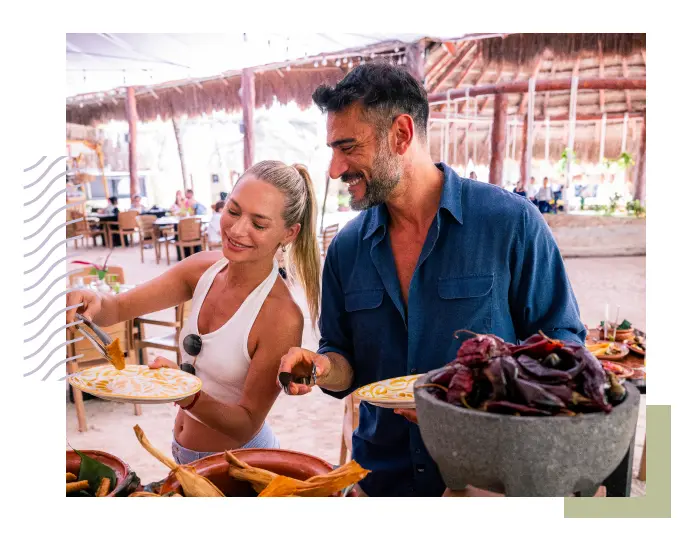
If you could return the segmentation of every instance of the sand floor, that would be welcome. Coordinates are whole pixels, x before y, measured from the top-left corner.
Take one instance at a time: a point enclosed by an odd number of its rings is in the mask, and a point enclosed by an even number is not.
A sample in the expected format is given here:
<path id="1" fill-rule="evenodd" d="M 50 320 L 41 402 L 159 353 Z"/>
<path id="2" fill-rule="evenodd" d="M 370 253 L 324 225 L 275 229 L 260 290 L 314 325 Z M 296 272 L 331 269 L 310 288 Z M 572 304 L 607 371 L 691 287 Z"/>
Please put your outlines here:
<path id="1" fill-rule="evenodd" d="M 79 449 L 99 449 L 113 454 L 125 460 L 145 482 L 163 479 L 168 470 L 141 448 L 133 433 L 133 427 L 137 422 L 156 446 L 166 452 L 170 450 L 173 421 L 178 409 L 172 405 L 143 405 L 143 416 L 135 417 L 132 406 L 91 399 L 85 403 L 89 430 L 83 433 L 78 432 L 74 405 L 68 403 L 66 409 L 67 437 L 72 446 Z M 621 314 L 643 330 L 645 326 L 645 257 L 625 257 L 621 258 L 583 258 L 566 260 L 567 269 L 579 303 L 582 319 L 591 326 L 601 321 L 606 302 L 614 310 L 618 304 L 622 306 Z M 317 389 L 308 396 L 297 398 L 282 394 L 273 407 L 268 419 L 283 447 L 315 455 L 336 464 L 339 456 L 343 408 L 342 402 L 327 396 Z M 146 262 L 141 264 L 138 249 L 115 249 L 110 262 L 125 267 L 127 283 L 141 283 L 157 275 L 167 268 L 164 262 L 156 266 L 153 250 L 146 250 Z M 643 395 L 637 429 L 633 497 L 645 494 L 646 484 L 636 479 L 645 433 L 645 399 Z M 104 248 L 81 250 L 71 250 L 73 258 L 95 260 L 106 255 Z M 304 346 L 313 348 L 316 342 L 308 321 L 304 335 Z M 174 319 L 173 310 L 156 313 L 157 318 Z"/>

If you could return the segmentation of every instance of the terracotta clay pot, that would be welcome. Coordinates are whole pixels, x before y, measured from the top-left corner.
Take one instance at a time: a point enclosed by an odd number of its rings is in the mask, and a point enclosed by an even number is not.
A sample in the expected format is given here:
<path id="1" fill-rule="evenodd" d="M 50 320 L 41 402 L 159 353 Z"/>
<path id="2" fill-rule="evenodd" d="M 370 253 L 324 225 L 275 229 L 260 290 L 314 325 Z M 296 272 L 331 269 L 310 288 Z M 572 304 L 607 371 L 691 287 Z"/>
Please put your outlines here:
<path id="1" fill-rule="evenodd" d="M 277 474 L 301 480 L 305 480 L 314 476 L 326 474 L 332 470 L 332 466 L 327 462 L 315 456 L 288 450 L 276 449 L 239 449 L 231 452 L 238 458 L 251 466 L 265 469 Z M 228 497 L 258 496 L 249 483 L 237 480 L 228 475 L 229 465 L 225 458 L 225 453 L 221 452 L 190 463 L 197 473 L 209 479 Z M 160 494 L 165 494 L 171 491 L 181 492 L 181 486 L 174 474 L 170 473 L 161 487 Z M 356 496 L 354 488 L 348 496 Z"/>
<path id="2" fill-rule="evenodd" d="M 634 328 L 626 330 L 618 330 L 615 335 L 615 342 L 623 342 L 626 340 L 634 338 Z M 599 338 L 602 342 L 604 338 L 604 331 L 601 329 L 599 329 Z M 608 334 L 609 338 L 612 334 L 612 329 L 609 329 Z"/>
<path id="3" fill-rule="evenodd" d="M 117 478 L 117 482 L 115 488 L 107 495 L 108 497 L 125 496 L 135 488 L 140 483 L 138 478 L 126 462 L 106 452 L 90 450 L 80 451 L 89 457 L 99 461 L 114 470 Z M 66 472 L 72 473 L 77 476 L 79 472 L 81 459 L 79 455 L 71 450 L 66 450 Z"/>

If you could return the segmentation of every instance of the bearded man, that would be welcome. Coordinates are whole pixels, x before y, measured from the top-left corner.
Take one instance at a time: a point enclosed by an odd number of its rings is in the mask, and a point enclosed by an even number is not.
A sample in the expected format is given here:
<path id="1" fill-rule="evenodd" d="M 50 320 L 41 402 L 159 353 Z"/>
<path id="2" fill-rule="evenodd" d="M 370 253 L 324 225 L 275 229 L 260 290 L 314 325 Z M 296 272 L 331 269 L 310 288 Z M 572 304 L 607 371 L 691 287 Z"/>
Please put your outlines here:
<path id="1" fill-rule="evenodd" d="M 424 373 L 454 360 L 459 342 L 452 335 L 458 329 L 497 335 L 513 344 L 541 331 L 551 337 L 583 344 L 586 334 L 560 252 L 542 215 L 530 201 L 496 186 L 463 178 L 445 164 L 431 161 L 427 138 L 429 106 L 425 88 L 406 71 L 391 65 L 365 64 L 354 69 L 334 87 L 320 86 L 313 95 L 314 102 L 327 114 L 327 143 L 333 152 L 329 175 L 348 184 L 352 208 L 363 212 L 341 230 L 330 245 L 324 265 L 320 324 L 321 340 L 317 352 L 293 347 L 281 362 L 280 372 L 309 373 L 313 362 L 316 366 L 316 383 L 328 394 L 340 398 L 369 383 L 394 377 Z M 423 444 L 413 411 L 394 411 L 361 403 L 359 427 L 353 435 L 352 457 L 371 472 L 359 485 L 363 493 L 372 496 L 441 496 L 446 489 L 439 472 Z M 311 385 L 291 384 L 288 393 L 301 396 L 313 390 Z"/>

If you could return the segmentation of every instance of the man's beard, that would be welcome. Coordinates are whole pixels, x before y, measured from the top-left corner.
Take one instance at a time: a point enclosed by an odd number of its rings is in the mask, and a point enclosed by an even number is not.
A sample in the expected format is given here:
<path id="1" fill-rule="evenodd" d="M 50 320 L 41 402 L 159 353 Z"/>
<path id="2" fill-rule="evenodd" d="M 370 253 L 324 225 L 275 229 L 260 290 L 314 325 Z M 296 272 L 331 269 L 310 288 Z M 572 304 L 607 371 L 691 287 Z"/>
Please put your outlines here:
<path id="1" fill-rule="evenodd" d="M 389 197 L 400 181 L 403 173 L 400 156 L 392 154 L 386 142 L 381 139 L 379 150 L 374 160 L 371 170 L 372 178 L 366 182 L 364 197 L 358 199 L 350 198 L 350 206 L 353 210 L 358 211 L 364 210 L 384 203 Z"/>

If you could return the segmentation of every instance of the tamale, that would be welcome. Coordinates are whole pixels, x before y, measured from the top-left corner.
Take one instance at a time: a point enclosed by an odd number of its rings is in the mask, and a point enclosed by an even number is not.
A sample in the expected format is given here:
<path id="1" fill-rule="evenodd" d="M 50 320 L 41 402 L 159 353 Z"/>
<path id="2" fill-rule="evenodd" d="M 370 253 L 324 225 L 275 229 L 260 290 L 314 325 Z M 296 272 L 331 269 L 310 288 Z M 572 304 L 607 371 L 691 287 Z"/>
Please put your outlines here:
<path id="1" fill-rule="evenodd" d="M 166 456 L 152 445 L 148 440 L 140 427 L 137 424 L 133 429 L 141 445 L 152 455 L 172 471 L 181 485 L 186 497 L 226 497 L 210 480 L 196 473 L 193 467 L 183 465 L 179 465 L 172 459 Z"/>
<path id="2" fill-rule="evenodd" d="M 104 497 L 109 493 L 110 485 L 110 480 L 107 478 L 102 478 L 99 485 L 98 489 L 95 494 L 96 497 Z"/>
<path id="3" fill-rule="evenodd" d="M 66 472 L 66 482 L 73 482 L 77 480 L 77 476 L 75 474 L 68 472 Z"/>

